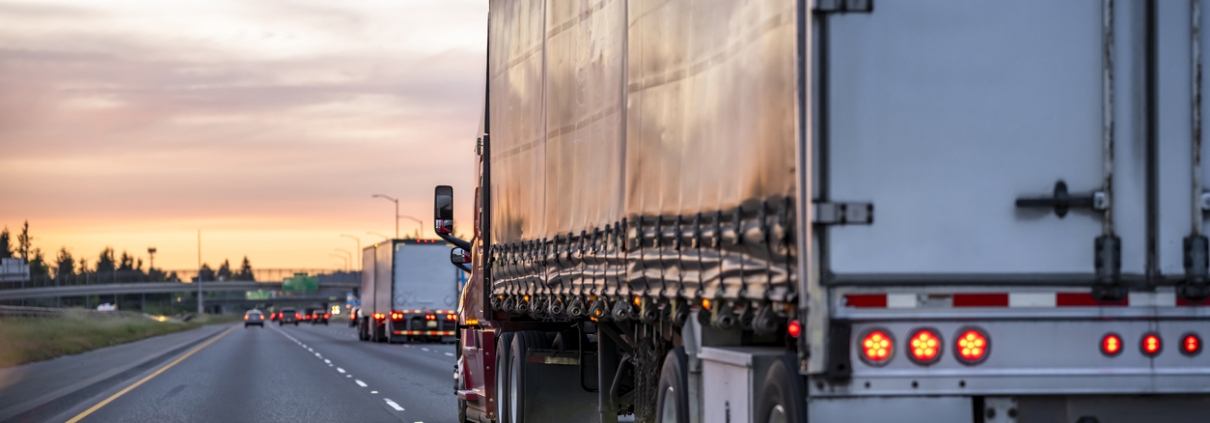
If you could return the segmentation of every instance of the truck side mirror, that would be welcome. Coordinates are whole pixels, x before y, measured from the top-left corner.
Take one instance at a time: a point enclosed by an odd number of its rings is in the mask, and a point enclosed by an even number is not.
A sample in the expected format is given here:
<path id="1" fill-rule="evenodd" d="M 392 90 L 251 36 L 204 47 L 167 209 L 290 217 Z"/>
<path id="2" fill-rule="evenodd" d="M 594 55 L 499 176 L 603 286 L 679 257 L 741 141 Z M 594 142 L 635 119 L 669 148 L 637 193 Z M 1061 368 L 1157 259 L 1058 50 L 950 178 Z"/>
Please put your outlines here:
<path id="1" fill-rule="evenodd" d="M 454 214 L 453 209 L 453 190 L 451 186 L 441 185 L 436 187 L 435 191 L 434 228 L 435 232 L 439 234 L 452 235 Z"/>
<path id="2" fill-rule="evenodd" d="M 452 264 L 459 265 L 471 263 L 472 259 L 470 254 L 465 250 L 461 248 L 456 247 L 451 249 L 450 256 L 450 260 Z"/>

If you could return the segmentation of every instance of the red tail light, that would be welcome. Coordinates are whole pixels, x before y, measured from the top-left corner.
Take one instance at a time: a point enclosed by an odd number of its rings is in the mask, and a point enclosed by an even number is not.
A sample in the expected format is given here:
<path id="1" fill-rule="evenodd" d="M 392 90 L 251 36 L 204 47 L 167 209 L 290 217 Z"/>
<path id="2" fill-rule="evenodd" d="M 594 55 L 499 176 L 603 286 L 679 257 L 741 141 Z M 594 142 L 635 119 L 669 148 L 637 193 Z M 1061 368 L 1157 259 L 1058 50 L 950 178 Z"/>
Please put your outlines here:
<path id="1" fill-rule="evenodd" d="M 1117 334 L 1111 333 L 1105 335 L 1101 341 L 1101 349 L 1102 353 L 1108 356 L 1115 356 L 1121 352 L 1122 348 L 1122 340 Z"/>
<path id="2" fill-rule="evenodd" d="M 798 320 L 792 320 L 788 325 L 787 330 L 789 335 L 793 338 L 798 338 L 801 332 L 801 326 Z"/>
<path id="3" fill-rule="evenodd" d="M 391 319 L 394 320 L 402 320 L 404 317 L 404 313 L 400 311 L 393 311 L 391 314 Z"/>
<path id="4" fill-rule="evenodd" d="M 970 365 L 977 364 L 986 359 L 990 346 L 990 342 L 989 338 L 983 331 L 973 328 L 968 328 L 960 331 L 956 343 L 956 355 L 960 362 Z"/>
<path id="5" fill-rule="evenodd" d="M 457 315 L 455 314 L 447 314 L 446 316 L 446 320 L 449 321 L 454 321 L 457 319 Z"/>
<path id="6" fill-rule="evenodd" d="M 325 313 L 324 317 L 325 319 L 329 319 L 330 317 L 330 313 Z"/>
<path id="7" fill-rule="evenodd" d="M 881 330 L 870 330 L 862 339 L 860 344 L 861 352 L 861 358 L 868 364 L 878 366 L 884 365 L 889 362 L 893 354 L 894 342 L 892 338 L 885 332 Z"/>
<path id="8" fill-rule="evenodd" d="M 918 364 L 926 365 L 934 363 L 939 360 L 941 355 L 942 343 L 940 337 L 933 330 L 927 329 L 918 329 L 912 336 L 909 341 L 909 357 Z"/>
<path id="9" fill-rule="evenodd" d="M 301 319 L 302 317 L 302 315 L 300 313 L 296 312 L 295 314 L 295 318 L 297 319 Z"/>
<path id="10" fill-rule="evenodd" d="M 1199 337 L 1196 334 L 1190 333 L 1182 336 L 1181 346 L 1181 350 L 1183 354 L 1190 356 L 1198 354 L 1201 349 L 1201 342 Z"/>
<path id="11" fill-rule="evenodd" d="M 249 315 L 245 315 L 244 320 L 249 320 L 250 316 Z"/>
<path id="12" fill-rule="evenodd" d="M 1144 355 L 1152 357 L 1157 355 L 1162 349 L 1162 345 L 1160 337 L 1154 333 L 1146 333 L 1140 342 L 1140 347 Z"/>
<path id="13" fill-rule="evenodd" d="M 373 313 L 373 318 L 376 320 L 384 320 L 386 316 L 382 313 Z"/>
<path id="14" fill-rule="evenodd" d="M 436 320 L 436 316 L 434 315 L 426 315 L 425 318 L 427 320 Z"/>

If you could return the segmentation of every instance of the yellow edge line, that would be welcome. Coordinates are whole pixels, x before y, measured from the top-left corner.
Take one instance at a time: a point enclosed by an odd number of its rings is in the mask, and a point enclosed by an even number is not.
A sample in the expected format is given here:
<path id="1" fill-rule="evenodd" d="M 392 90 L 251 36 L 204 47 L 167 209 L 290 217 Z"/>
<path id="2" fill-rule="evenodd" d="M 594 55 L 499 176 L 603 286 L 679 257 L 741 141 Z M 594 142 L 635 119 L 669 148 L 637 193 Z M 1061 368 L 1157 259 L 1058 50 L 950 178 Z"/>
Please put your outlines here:
<path id="1" fill-rule="evenodd" d="M 118 398 L 184 360 L 200 350 L 210 345 L 231 332 L 238 326 L 232 326 L 232 327 L 206 342 L 196 347 L 184 355 L 157 370 L 153 373 L 134 383 L 70 419 L 65 423 L 76 423 Z"/>

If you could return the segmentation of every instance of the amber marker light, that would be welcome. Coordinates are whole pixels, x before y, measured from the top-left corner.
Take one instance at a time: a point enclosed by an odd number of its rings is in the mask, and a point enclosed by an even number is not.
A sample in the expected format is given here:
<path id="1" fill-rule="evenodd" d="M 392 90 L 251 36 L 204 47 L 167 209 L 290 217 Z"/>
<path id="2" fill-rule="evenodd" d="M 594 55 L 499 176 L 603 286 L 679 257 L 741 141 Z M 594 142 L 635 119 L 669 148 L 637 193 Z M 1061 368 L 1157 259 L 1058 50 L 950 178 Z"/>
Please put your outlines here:
<path id="1" fill-rule="evenodd" d="M 1189 333 L 1182 336 L 1181 347 L 1181 351 L 1184 355 L 1191 356 L 1197 355 L 1201 351 L 1202 345 L 1200 338 L 1195 334 Z"/>
<path id="2" fill-rule="evenodd" d="M 1109 333 L 1103 337 L 1100 344 L 1101 352 L 1107 356 L 1116 356 L 1122 351 L 1122 340 L 1116 333 Z"/>
<path id="3" fill-rule="evenodd" d="M 955 355 L 962 364 L 970 365 L 979 364 L 987 358 L 990 347 L 990 339 L 982 330 L 975 328 L 965 328 L 960 330 L 955 342 Z"/>
<path id="4" fill-rule="evenodd" d="M 869 331 L 861 338 L 859 346 L 861 352 L 860 357 L 868 364 L 874 366 L 881 366 L 887 364 L 890 360 L 892 356 L 894 345 L 894 341 L 888 333 L 880 329 L 874 329 Z"/>
<path id="5" fill-rule="evenodd" d="M 1140 348 L 1144 355 L 1151 357 L 1158 355 L 1162 349 L 1162 345 L 1160 337 L 1154 333 L 1146 333 L 1140 341 Z"/>
<path id="6" fill-rule="evenodd" d="M 914 362 L 921 365 L 928 365 L 934 363 L 940 358 L 941 354 L 942 343 L 940 338 L 934 330 L 928 329 L 918 329 L 909 340 L 908 351 L 909 358 Z"/>

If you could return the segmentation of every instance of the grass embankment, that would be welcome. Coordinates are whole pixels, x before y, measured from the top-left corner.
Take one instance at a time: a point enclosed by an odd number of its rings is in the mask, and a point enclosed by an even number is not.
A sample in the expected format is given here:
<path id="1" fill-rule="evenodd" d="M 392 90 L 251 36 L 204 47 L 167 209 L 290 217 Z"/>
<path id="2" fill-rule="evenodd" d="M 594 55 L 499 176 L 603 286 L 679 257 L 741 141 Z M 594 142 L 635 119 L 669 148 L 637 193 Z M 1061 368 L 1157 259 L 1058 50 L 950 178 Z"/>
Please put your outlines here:
<path id="1" fill-rule="evenodd" d="M 206 324 L 240 321 L 241 316 L 207 315 L 192 319 L 188 322 L 169 320 L 162 322 L 131 313 L 108 315 L 101 313 L 91 313 L 81 310 L 67 310 L 63 315 L 50 317 L 0 317 L 0 368 L 49 359 L 65 355 L 76 354 L 91 350 L 199 327 Z"/>

